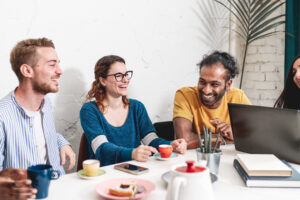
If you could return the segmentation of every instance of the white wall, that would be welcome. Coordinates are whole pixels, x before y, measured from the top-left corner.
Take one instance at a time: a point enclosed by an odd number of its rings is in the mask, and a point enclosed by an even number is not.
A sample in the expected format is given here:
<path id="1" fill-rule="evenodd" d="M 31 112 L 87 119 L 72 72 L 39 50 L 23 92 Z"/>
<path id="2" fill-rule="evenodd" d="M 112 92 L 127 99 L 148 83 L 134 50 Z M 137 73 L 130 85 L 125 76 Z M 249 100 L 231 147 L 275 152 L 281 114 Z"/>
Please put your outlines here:
<path id="1" fill-rule="evenodd" d="M 79 141 L 82 131 L 79 120 L 79 111 L 85 96 L 94 78 L 93 69 L 97 60 L 104 55 L 113 54 L 122 56 L 126 61 L 129 68 L 134 70 L 134 75 L 129 90 L 129 97 L 138 99 L 144 103 L 153 122 L 172 119 L 173 100 L 176 89 L 185 86 L 192 86 L 196 84 L 198 79 L 198 72 L 196 64 L 209 49 L 199 38 L 201 34 L 201 22 L 195 13 L 198 8 L 195 1 L 175 0 L 106 0 L 69 1 L 57 0 L 46 0 L 42 1 L 34 0 L 9 0 L 0 2 L 0 72 L 1 76 L 0 83 L 0 96 L 2 97 L 17 86 L 18 82 L 10 67 L 9 58 L 10 51 L 18 41 L 29 38 L 48 37 L 54 41 L 59 56 L 61 60 L 61 66 L 64 73 L 60 80 L 60 91 L 56 94 L 51 94 L 57 130 L 63 134 L 72 144 L 75 151 L 78 150 Z"/>
<path id="2" fill-rule="evenodd" d="M 198 78 L 198 70 L 196 64 L 201 60 L 203 55 L 215 48 L 226 50 L 229 48 L 227 42 L 226 19 L 228 15 L 214 5 L 211 0 L 88 0 L 84 1 L 76 0 L 1 0 L 0 5 L 0 75 L 0 98 L 16 87 L 18 82 L 10 67 L 9 58 L 10 51 L 18 41 L 29 38 L 48 37 L 54 41 L 59 56 L 61 60 L 61 66 L 64 73 L 60 80 L 60 91 L 56 94 L 51 94 L 57 130 L 65 136 L 71 143 L 77 153 L 82 131 L 79 120 L 79 111 L 94 78 L 93 70 L 95 62 L 104 55 L 113 54 L 119 55 L 126 60 L 128 68 L 134 70 L 134 74 L 129 90 L 129 97 L 138 99 L 144 103 L 153 122 L 171 120 L 172 118 L 173 100 L 175 92 L 179 87 L 196 85 Z M 283 61 L 283 56 L 273 55 L 273 50 L 268 54 L 264 55 L 270 65 L 277 64 L 269 74 L 260 70 L 265 61 L 255 61 L 257 55 L 270 49 L 261 47 L 271 43 L 262 41 L 257 48 L 253 47 L 249 50 L 248 71 L 252 69 L 257 73 L 264 73 L 266 78 L 270 75 L 272 83 L 275 76 L 279 77 L 276 84 L 277 92 L 270 91 L 270 95 L 264 98 L 265 90 L 261 90 L 257 99 L 256 88 L 249 88 L 250 82 L 245 84 L 246 93 L 256 105 L 266 98 L 272 98 L 273 102 L 281 88 L 283 70 L 279 67 Z M 276 43 L 271 42 L 272 48 L 276 48 L 275 52 L 283 52 L 284 46 L 281 37 Z M 249 79 L 245 73 L 245 81 L 251 80 L 251 71 Z M 264 101 L 263 104 L 271 104 Z M 266 84 L 263 80 L 261 84 Z M 235 86 L 239 85 L 235 82 Z"/>

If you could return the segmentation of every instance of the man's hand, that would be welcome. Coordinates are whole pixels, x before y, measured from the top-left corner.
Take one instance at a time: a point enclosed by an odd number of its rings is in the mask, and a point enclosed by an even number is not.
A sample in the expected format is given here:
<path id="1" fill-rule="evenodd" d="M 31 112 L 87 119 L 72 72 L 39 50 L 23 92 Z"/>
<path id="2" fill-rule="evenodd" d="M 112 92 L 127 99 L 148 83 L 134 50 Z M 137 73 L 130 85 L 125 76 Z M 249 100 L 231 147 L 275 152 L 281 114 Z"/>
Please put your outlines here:
<path id="1" fill-rule="evenodd" d="M 175 140 L 171 143 L 173 150 L 174 151 L 178 153 L 183 154 L 185 153 L 187 148 L 187 144 L 185 140 L 183 139 L 179 139 Z"/>
<path id="2" fill-rule="evenodd" d="M 181 138 L 185 140 L 187 144 L 187 148 L 190 149 L 194 149 L 198 147 L 199 147 L 199 143 L 197 134 L 193 132 L 193 126 L 191 121 L 182 117 L 178 117 L 173 120 L 173 121 L 176 138 Z"/>
<path id="3" fill-rule="evenodd" d="M 150 155 L 151 157 L 152 153 L 158 153 L 158 151 L 154 148 L 150 146 L 140 145 L 139 147 L 135 148 L 132 152 L 132 159 L 135 160 L 143 162 L 146 162 L 148 159 Z"/>
<path id="4" fill-rule="evenodd" d="M 231 126 L 225 122 L 221 121 L 221 120 L 217 118 L 215 119 L 210 120 L 210 121 L 215 128 L 216 129 L 215 131 L 216 133 L 220 133 L 224 138 L 230 141 L 233 141 L 234 140 L 232 132 Z"/>
<path id="5" fill-rule="evenodd" d="M 27 171 L 24 169 L 13 169 L 9 168 L 4 170 L 0 172 L 0 200 L 19 200 L 32 199 L 36 197 L 37 189 L 33 188 L 30 187 L 32 181 L 27 179 Z"/>
<path id="6" fill-rule="evenodd" d="M 68 157 L 69 161 L 69 165 L 67 169 L 67 171 L 70 171 L 75 165 L 76 155 L 72 149 L 70 145 L 66 145 L 64 146 L 60 149 L 61 165 L 65 165 L 66 163 L 66 157 Z"/>
<path id="7" fill-rule="evenodd" d="M 13 180 L 22 180 L 27 179 L 27 170 L 25 169 L 20 169 L 9 168 L 2 170 L 0 173 L 0 177 L 4 177 L 11 178 Z"/>

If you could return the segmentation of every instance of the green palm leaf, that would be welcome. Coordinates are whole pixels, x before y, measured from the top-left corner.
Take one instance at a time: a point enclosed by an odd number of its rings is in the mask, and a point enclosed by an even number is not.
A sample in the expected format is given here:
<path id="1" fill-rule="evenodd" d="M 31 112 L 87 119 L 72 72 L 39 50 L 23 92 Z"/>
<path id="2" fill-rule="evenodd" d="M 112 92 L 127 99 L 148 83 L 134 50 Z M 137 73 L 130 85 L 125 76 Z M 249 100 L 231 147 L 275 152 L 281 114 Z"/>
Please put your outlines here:
<path id="1" fill-rule="evenodd" d="M 266 12 L 262 10 L 270 3 L 272 3 L 271 0 L 266 0 L 268 1 L 257 1 L 255 6 L 254 7 L 256 8 L 252 8 L 254 9 L 250 11 L 252 14 L 251 19 L 255 17 L 261 13 Z"/>
<path id="2" fill-rule="evenodd" d="M 280 8 L 286 3 L 279 0 L 213 0 L 220 5 L 224 7 L 232 14 L 235 19 L 237 23 L 237 30 L 232 30 L 237 32 L 240 37 L 244 40 L 245 44 L 245 48 L 243 58 L 241 74 L 240 87 L 241 89 L 242 85 L 243 77 L 244 72 L 245 62 L 247 54 L 248 45 L 254 41 L 264 38 L 279 32 L 273 29 L 285 23 L 285 14 L 274 15 L 274 12 Z M 229 6 L 225 5 L 224 1 L 227 1 Z"/>
<path id="3" fill-rule="evenodd" d="M 253 0 L 250 4 L 251 7 L 250 12 L 253 13 L 253 11 L 257 9 L 260 4 L 261 6 L 262 0 Z"/>
<path id="4" fill-rule="evenodd" d="M 241 29 L 244 34 L 247 34 L 247 27 L 243 21 L 241 17 L 242 16 L 237 15 L 235 11 L 236 10 L 231 10 L 230 7 L 229 7 L 222 2 L 218 0 L 215 0 L 215 1 L 223 6 L 227 9 L 229 10 L 229 12 L 235 16 L 237 20 L 240 24 L 241 26 L 238 27 L 243 27 Z M 232 5 L 232 2 L 229 0 L 228 1 L 228 3 Z"/>
<path id="5" fill-rule="evenodd" d="M 270 7 L 270 9 L 267 9 L 262 12 L 261 15 L 257 15 L 252 21 L 251 19 L 250 28 L 251 30 L 253 26 L 254 27 L 258 24 L 262 22 L 264 20 L 269 16 L 283 4 L 285 3 L 282 3 L 278 5 L 273 8 Z"/>
<path id="6" fill-rule="evenodd" d="M 252 36 L 253 38 L 254 39 L 250 40 L 249 39 L 249 43 L 250 45 L 250 41 L 252 42 L 257 37 L 259 37 L 259 35 L 265 33 L 270 30 L 271 30 L 279 25 L 286 23 L 284 22 L 286 21 L 282 21 L 272 24 L 269 25 L 262 29 Z"/>
<path id="7" fill-rule="evenodd" d="M 232 6 L 233 6 L 233 7 L 241 17 L 241 18 L 246 26 L 248 25 L 249 21 L 249 16 L 246 15 L 248 14 L 243 11 L 243 7 L 242 4 L 237 3 L 239 2 L 234 1 L 230 1 Z"/>
<path id="8" fill-rule="evenodd" d="M 276 22 L 277 19 L 281 18 L 285 16 L 284 14 L 277 16 L 272 18 L 268 20 L 267 20 L 258 26 L 254 28 L 253 27 L 253 31 L 251 31 L 250 35 L 250 39 L 251 39 L 257 35 L 257 34 L 263 30 L 267 31 L 268 30 L 264 28 L 271 26 L 270 27 L 272 28 L 277 26 L 281 24 L 281 23 L 285 23 L 285 21 L 281 21 Z M 276 23 L 270 24 L 275 21 Z M 270 25 L 275 25 L 276 24 L 276 26 L 272 26 Z"/>
<path id="9" fill-rule="evenodd" d="M 249 45 L 252 41 L 260 39 L 273 35 L 277 33 L 282 32 L 283 31 L 272 31 L 274 32 L 267 33 L 256 37 L 252 40 L 249 41 Z"/>

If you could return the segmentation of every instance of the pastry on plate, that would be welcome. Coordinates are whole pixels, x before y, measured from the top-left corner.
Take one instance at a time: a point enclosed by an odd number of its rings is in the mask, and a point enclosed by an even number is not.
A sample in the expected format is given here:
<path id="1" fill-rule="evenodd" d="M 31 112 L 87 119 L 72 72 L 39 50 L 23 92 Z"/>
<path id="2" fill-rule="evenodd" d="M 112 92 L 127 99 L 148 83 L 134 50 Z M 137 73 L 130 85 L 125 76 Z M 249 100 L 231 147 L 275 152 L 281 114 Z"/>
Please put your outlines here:
<path id="1" fill-rule="evenodd" d="M 118 185 L 114 188 L 109 188 L 109 194 L 122 197 L 129 197 L 134 195 L 137 191 L 137 185 L 134 181 L 133 183 L 122 183 L 119 185 Z"/>

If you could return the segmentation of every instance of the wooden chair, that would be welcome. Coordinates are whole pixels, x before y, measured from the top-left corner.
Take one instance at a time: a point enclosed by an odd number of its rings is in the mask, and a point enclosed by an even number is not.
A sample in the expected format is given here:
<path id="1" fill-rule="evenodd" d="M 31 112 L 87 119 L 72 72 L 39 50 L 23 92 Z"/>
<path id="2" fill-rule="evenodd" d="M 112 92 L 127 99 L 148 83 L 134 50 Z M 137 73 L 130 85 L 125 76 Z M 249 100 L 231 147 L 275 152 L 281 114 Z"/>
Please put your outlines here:
<path id="1" fill-rule="evenodd" d="M 157 135 L 162 138 L 168 140 L 174 140 L 175 136 L 174 138 L 174 131 L 173 122 L 171 121 L 165 121 L 163 122 L 157 122 L 153 124 L 157 132 Z"/>
<path id="2" fill-rule="evenodd" d="M 79 151 L 78 155 L 77 170 L 78 171 L 82 169 L 82 163 L 84 160 L 89 159 L 89 155 L 88 142 L 86 138 L 84 132 L 81 137 Z"/>

